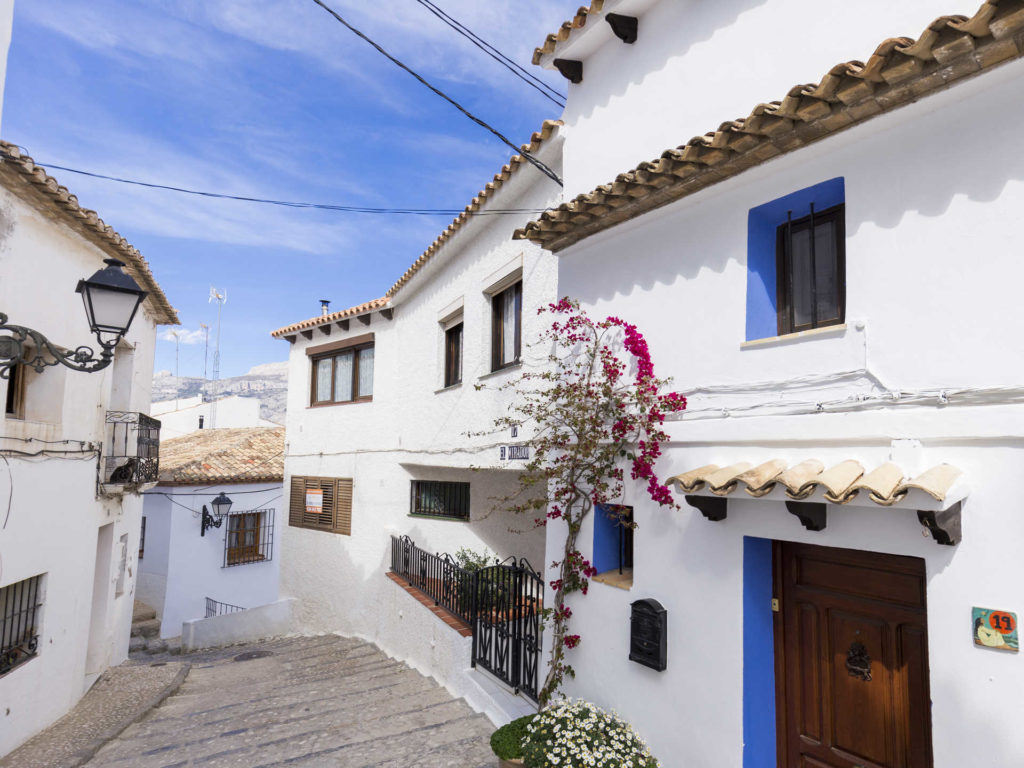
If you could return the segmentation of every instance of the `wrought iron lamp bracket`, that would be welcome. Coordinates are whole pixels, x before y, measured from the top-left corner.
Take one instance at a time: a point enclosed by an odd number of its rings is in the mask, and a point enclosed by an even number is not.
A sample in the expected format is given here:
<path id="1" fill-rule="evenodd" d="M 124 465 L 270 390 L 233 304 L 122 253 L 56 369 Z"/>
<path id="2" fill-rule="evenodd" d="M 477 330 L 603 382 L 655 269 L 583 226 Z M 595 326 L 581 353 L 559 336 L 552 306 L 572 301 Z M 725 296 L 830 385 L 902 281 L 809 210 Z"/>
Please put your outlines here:
<path id="1" fill-rule="evenodd" d="M 21 364 L 32 368 L 39 374 L 47 367 L 60 364 L 77 371 L 90 373 L 101 370 L 110 365 L 114 356 L 114 350 L 121 336 L 105 342 L 97 333 L 97 341 L 100 347 L 99 357 L 92 348 L 83 345 L 70 352 L 63 352 L 39 332 L 33 329 L 8 323 L 8 316 L 0 311 L 0 332 L 5 332 L 10 335 L 0 336 L 0 379 L 9 379 L 14 366 Z"/>
<path id="2" fill-rule="evenodd" d="M 206 530 L 210 528 L 220 528 L 223 520 L 219 518 L 216 518 L 208 512 L 206 505 L 203 505 L 202 510 L 201 532 L 201 536 L 205 536 Z"/>

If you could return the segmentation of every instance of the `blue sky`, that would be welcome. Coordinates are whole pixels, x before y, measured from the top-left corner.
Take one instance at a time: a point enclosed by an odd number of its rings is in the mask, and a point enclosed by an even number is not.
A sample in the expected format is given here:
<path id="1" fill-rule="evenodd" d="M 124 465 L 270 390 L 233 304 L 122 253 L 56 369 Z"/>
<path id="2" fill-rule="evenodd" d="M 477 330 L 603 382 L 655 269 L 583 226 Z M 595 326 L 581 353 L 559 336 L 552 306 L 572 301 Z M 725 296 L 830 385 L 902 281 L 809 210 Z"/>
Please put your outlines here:
<path id="1" fill-rule="evenodd" d="M 398 69 L 309 0 L 16 0 L 2 121 L 3 139 L 25 146 L 38 162 L 184 187 L 257 197 L 379 207 L 462 208 L 512 154 L 506 146 Z M 382 216 L 281 208 L 149 190 L 53 171 L 56 177 L 142 251 L 181 318 L 184 333 L 215 322 L 216 308 L 207 302 L 211 285 L 228 290 L 222 328 L 221 376 L 239 375 L 255 364 L 285 359 L 287 343 L 269 338 L 272 329 L 317 314 L 322 296 L 338 310 L 382 295 L 448 223 L 451 217 Z M 441 23 L 415 0 L 331 0 L 330 5 L 357 27 L 517 143 L 526 142 L 544 119 L 558 117 L 558 108 Z M 564 80 L 528 64 L 532 49 L 576 9 L 562 0 L 435 0 L 444 10 L 564 93 Z M 181 346 L 180 374 L 202 376 L 204 349 L 198 333 Z M 158 342 L 156 369 L 174 369 L 174 341 Z"/>

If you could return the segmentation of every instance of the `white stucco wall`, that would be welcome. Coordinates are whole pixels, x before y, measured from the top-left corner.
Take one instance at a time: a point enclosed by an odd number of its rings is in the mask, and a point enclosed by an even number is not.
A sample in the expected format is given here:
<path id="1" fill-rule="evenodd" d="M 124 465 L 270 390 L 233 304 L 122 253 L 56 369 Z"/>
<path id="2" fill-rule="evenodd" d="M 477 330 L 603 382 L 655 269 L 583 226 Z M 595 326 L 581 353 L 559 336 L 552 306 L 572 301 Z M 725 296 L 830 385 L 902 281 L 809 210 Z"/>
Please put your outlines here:
<path id="1" fill-rule="evenodd" d="M 742 538 L 749 536 L 916 556 L 926 560 L 934 760 L 936 768 L 958 768 L 978 760 L 978 744 L 986 744 L 985 760 L 995 765 L 1019 765 L 1024 743 L 1015 715 L 1024 672 L 1016 655 L 977 650 L 972 643 L 971 606 L 1023 611 L 1016 554 L 1024 526 L 1016 510 L 1023 413 L 1005 398 L 974 406 L 953 394 L 949 404 L 891 405 L 862 412 L 725 417 L 722 410 L 767 401 L 818 402 L 879 389 L 864 375 L 799 386 L 795 378 L 867 369 L 893 390 L 1020 385 L 1024 323 L 1019 308 L 1020 211 L 1024 209 L 1024 171 L 1015 130 L 1024 116 L 1024 63 L 1017 62 L 755 169 L 578 244 L 559 256 L 559 292 L 579 298 L 592 314 L 618 314 L 646 333 L 658 375 L 675 377 L 677 389 L 728 384 L 741 392 L 694 397 L 690 415 L 668 427 L 672 439 L 657 467 L 663 477 L 710 463 L 818 458 L 827 465 L 852 457 L 871 468 L 893 457 L 911 474 L 945 461 L 963 469 L 972 490 L 963 507 L 963 543 L 941 547 L 923 532 L 912 510 L 829 506 L 827 530 L 808 533 L 780 502 L 759 502 L 737 494 L 723 523 L 710 523 L 686 505 L 679 512 L 657 509 L 637 486 L 628 488 L 624 503 L 636 505 L 634 586 L 629 592 L 595 583 L 588 596 L 572 598 L 573 628 L 584 641 L 569 657 L 578 674 L 565 691 L 613 708 L 636 725 L 666 765 L 741 767 L 743 751 Z M 845 179 L 847 328 L 830 334 L 761 346 L 745 346 L 747 215 L 750 208 L 839 175 Z M 628 661 L 629 603 L 649 596 L 669 610 L 669 668 L 660 674 Z M 886 6 L 885 13 L 866 13 L 861 4 L 835 4 L 833 13 L 811 15 L 845 30 L 846 12 L 872 20 L 877 39 L 902 30 L 890 21 L 910 11 L 932 17 L 931 2 Z M 729 95 L 755 89 L 764 98 L 780 91 L 762 87 L 758 71 L 735 71 L 728 52 L 745 49 L 715 40 Z M 636 110 L 673 109 L 653 86 L 666 72 L 621 74 L 638 88 Z M 805 46 L 778 45 L 779 57 L 809 56 L 797 83 L 827 67 L 815 65 L 819 37 L 804 31 Z M 567 139 L 568 186 L 577 189 L 594 169 L 580 169 L 580 130 Z M 684 101 L 702 107 L 724 97 L 692 82 Z M 656 140 L 626 128 L 631 150 Z M 555 559 L 560 532 L 550 528 L 547 561 Z M 776 71 L 775 43 L 763 59 L 767 77 Z M 892 448 L 897 438 L 921 441 L 920 450 Z M 752 9 L 734 22 L 740 28 L 762 16 Z M 731 113 L 720 104 L 717 118 L 694 126 L 712 127 Z M 589 524 L 580 535 L 585 555 L 593 534 Z M 677 134 L 663 146 L 682 143 L 689 134 Z M 778 382 L 755 392 L 755 382 Z M 704 65 L 702 75 L 722 74 Z"/>
<path id="2" fill-rule="evenodd" d="M 409 634 L 409 619 L 390 609 L 401 589 L 385 577 L 390 555 L 390 535 L 408 535 L 424 550 L 454 554 L 461 546 L 505 556 L 523 556 L 539 567 L 543 554 L 543 532 L 532 528 L 532 523 L 495 508 L 495 500 L 517 488 L 515 463 L 498 461 L 499 445 L 514 442 L 507 433 L 467 438 L 466 431 L 486 429 L 506 408 L 511 394 L 476 389 L 477 383 L 496 386 L 517 376 L 519 368 L 490 375 L 491 305 L 487 290 L 499 278 L 521 265 L 523 285 L 523 340 L 533 338 L 541 326 L 535 308 L 556 298 L 554 259 L 531 244 L 511 241 L 511 232 L 526 221 L 524 214 L 472 218 L 397 296 L 392 321 L 375 312 L 368 327 L 353 319 L 347 332 L 335 327 L 329 336 L 314 329 L 312 340 L 299 336 L 290 353 L 285 488 L 293 475 L 354 478 L 351 537 L 284 526 L 281 594 L 300 598 L 296 608 L 297 627 L 306 631 L 336 631 L 366 637 L 449 685 L 471 664 L 465 640 L 424 610 L 425 621 L 437 623 L 436 631 Z M 309 408 L 311 368 L 306 348 L 369 332 L 375 333 L 375 368 L 373 402 Z M 471 522 L 410 517 L 410 482 L 415 479 L 470 482 L 471 486 Z M 505 208 L 542 208 L 558 200 L 559 189 L 531 167 L 523 166 L 493 197 L 490 205 Z M 460 300 L 464 309 L 463 384 L 443 390 L 443 314 Z M 540 149 L 541 160 L 557 167 L 561 141 L 555 136 Z M 523 347 L 524 365 L 533 365 L 544 353 Z"/>
<path id="3" fill-rule="evenodd" d="M 277 601 L 281 552 L 281 530 L 288 512 L 280 483 L 258 483 L 254 484 L 223 484 L 197 490 L 190 486 L 159 485 L 146 495 L 144 510 L 147 520 L 146 553 L 141 565 L 141 582 L 146 585 L 145 593 L 161 620 L 161 637 L 181 636 L 183 622 L 205 617 L 205 597 L 244 608 L 252 608 Z M 274 521 L 271 558 L 265 561 L 224 567 L 228 521 L 223 521 L 220 528 L 210 528 L 200 537 L 201 511 L 204 504 L 211 513 L 210 501 L 223 491 L 233 500 L 231 515 L 262 509 L 274 509 Z"/>
<path id="4" fill-rule="evenodd" d="M 104 444 L 106 411 L 113 406 L 139 412 L 148 412 L 156 328 L 151 315 L 142 309 L 117 353 L 127 363 L 114 365 L 98 373 L 86 374 L 55 366 L 27 376 L 25 419 L 0 418 L 0 449 L 7 451 L 7 462 L 0 465 L 0 496 L 11 499 L 10 513 L 0 531 L 0 587 L 45 573 L 38 656 L 0 678 L 0 755 L 8 751 L 68 711 L 103 669 L 126 659 L 132 611 L 142 500 L 135 496 L 97 498 L 97 459 L 82 455 L 18 457 L 10 449 L 35 452 L 45 448 L 79 450 L 81 442 Z M 102 268 L 105 253 L 8 192 L 0 188 L 0 305 L 12 323 L 32 327 L 65 348 L 96 344 L 88 330 L 80 298 L 74 292 L 77 281 Z M 126 567 L 123 594 L 115 595 L 122 536 L 126 536 Z M 97 540 L 103 526 L 113 526 L 102 534 L 111 544 L 103 562 L 97 563 Z M 93 580 L 99 585 L 101 599 L 93 610 Z M 46 441 L 70 440 L 67 446 Z"/>
<path id="5" fill-rule="evenodd" d="M 252 398 L 233 396 L 222 398 L 215 402 L 204 402 L 198 397 L 178 400 L 172 400 L 153 403 L 151 415 L 161 420 L 161 433 L 163 440 L 182 436 L 198 430 L 200 417 L 203 417 L 203 428 L 212 428 L 212 413 L 216 405 L 216 428 L 232 428 L 266 426 L 280 426 L 279 424 L 260 418 L 260 402 L 258 398 Z"/>

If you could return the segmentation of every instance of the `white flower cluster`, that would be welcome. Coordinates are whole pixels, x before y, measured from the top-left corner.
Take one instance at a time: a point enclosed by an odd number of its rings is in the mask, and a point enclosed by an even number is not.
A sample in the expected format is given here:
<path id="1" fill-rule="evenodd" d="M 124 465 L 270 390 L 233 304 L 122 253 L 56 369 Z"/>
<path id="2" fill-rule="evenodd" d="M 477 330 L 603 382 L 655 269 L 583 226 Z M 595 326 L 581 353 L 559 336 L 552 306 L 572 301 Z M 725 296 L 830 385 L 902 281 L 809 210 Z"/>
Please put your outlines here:
<path id="1" fill-rule="evenodd" d="M 562 699 L 546 706 L 529 724 L 523 744 L 523 759 L 527 768 L 660 768 L 660 763 L 651 754 L 646 745 L 630 725 L 621 720 L 614 712 L 610 713 L 582 700 Z"/>

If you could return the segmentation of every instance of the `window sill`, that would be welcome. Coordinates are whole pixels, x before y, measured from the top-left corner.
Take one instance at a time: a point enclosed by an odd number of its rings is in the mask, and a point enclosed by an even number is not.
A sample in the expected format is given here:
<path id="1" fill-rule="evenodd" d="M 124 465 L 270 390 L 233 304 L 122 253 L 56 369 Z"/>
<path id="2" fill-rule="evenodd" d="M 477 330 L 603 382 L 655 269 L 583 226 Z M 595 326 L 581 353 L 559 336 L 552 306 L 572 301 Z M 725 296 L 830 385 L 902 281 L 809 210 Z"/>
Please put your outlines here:
<path id="1" fill-rule="evenodd" d="M 621 575 L 617 569 L 600 573 L 591 577 L 591 581 L 604 584 L 613 587 L 627 591 L 631 590 L 633 583 L 633 570 L 624 568 Z"/>
<path id="2" fill-rule="evenodd" d="M 491 372 L 478 376 L 477 379 L 479 381 L 491 378 L 517 370 L 522 367 L 522 361 L 518 361 Z"/>
<path id="3" fill-rule="evenodd" d="M 843 324 L 834 325 L 782 335 L 752 340 L 741 343 L 740 350 L 744 349 L 779 346 L 797 342 L 810 338 L 841 336 L 845 334 L 848 327 L 844 322 Z"/>
<path id="4" fill-rule="evenodd" d="M 313 409 L 340 406 L 347 406 L 374 402 L 372 396 L 371 397 L 361 398 L 354 400 L 339 402 L 328 402 L 311 404 L 306 407 L 309 409 Z"/>
<path id="5" fill-rule="evenodd" d="M 435 390 L 433 394 L 438 394 L 461 388 L 462 383 L 461 381 L 454 384 Z"/>
<path id="6" fill-rule="evenodd" d="M 423 520 L 433 520 L 445 522 L 465 523 L 469 523 L 472 521 L 468 518 L 454 517 L 449 517 L 437 515 L 429 515 L 409 513 L 406 517 Z"/>

